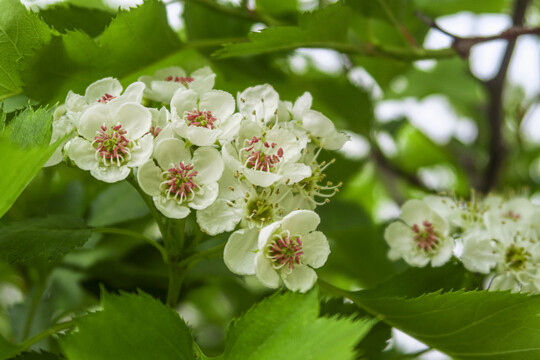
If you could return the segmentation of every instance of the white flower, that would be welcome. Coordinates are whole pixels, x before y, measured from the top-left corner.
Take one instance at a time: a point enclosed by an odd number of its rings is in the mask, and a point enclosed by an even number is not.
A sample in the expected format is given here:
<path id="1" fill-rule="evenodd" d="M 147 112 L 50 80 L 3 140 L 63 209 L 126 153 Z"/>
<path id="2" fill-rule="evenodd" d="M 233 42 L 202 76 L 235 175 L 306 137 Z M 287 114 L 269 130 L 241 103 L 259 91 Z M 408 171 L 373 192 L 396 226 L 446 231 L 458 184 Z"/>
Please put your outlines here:
<path id="1" fill-rule="evenodd" d="M 242 118 L 241 114 L 234 114 L 235 106 L 234 98 L 229 93 L 219 90 L 213 90 L 200 94 L 190 89 L 180 89 L 174 95 L 171 101 L 171 110 L 173 117 L 173 128 L 176 133 L 197 146 L 206 146 L 211 145 L 217 140 L 227 140 L 233 138 L 239 130 L 239 125 Z"/>
<path id="2" fill-rule="evenodd" d="M 488 211 L 484 214 L 484 220 L 487 227 L 491 227 L 501 225 L 505 225 L 512 232 L 520 230 L 522 231 L 529 232 L 534 225 L 533 223 L 537 215 L 536 207 L 526 198 L 522 197 L 517 197 L 506 201 L 502 201 L 494 206 L 491 206 Z"/>
<path id="3" fill-rule="evenodd" d="M 236 178 L 229 170 L 225 170 L 219 182 L 219 192 L 218 199 L 211 205 L 205 209 L 197 212 L 197 221 L 203 231 L 211 235 L 215 235 L 227 231 L 232 231 L 237 225 L 251 229 L 257 229 L 279 220 L 293 209 L 292 204 L 293 197 L 290 186 L 280 185 L 265 188 L 255 187 L 247 181 Z"/>
<path id="4" fill-rule="evenodd" d="M 264 227 L 256 237 L 256 231 L 243 229 L 232 234 L 225 248 L 224 255 L 224 261 L 232 272 L 244 275 L 255 275 L 266 287 L 277 288 L 281 278 L 287 288 L 293 291 L 307 292 L 316 283 L 317 275 L 313 269 L 319 268 L 325 263 L 330 252 L 329 244 L 323 232 L 315 231 L 320 221 L 319 217 L 315 212 L 307 210 L 298 210 L 290 213 L 280 221 Z"/>
<path id="5" fill-rule="evenodd" d="M 53 116 L 52 131 L 51 137 L 50 144 L 53 144 L 57 141 L 65 137 L 72 132 L 75 133 L 75 127 L 73 123 L 70 118 L 66 114 L 66 109 L 65 105 L 60 105 L 55 111 Z M 69 139 L 58 146 L 54 153 L 44 165 L 44 167 L 55 166 L 63 160 L 63 154 L 62 154 L 64 146 Z"/>
<path id="6" fill-rule="evenodd" d="M 78 115 L 88 107 L 96 103 L 107 104 L 118 107 L 127 102 L 141 103 L 143 94 L 144 86 L 143 82 L 137 82 L 130 84 L 122 94 L 123 87 L 117 79 L 109 77 L 96 81 L 88 86 L 83 96 L 74 93 L 69 90 L 65 103 L 67 111 L 67 115 L 70 116 L 76 125 L 78 124 Z"/>
<path id="7" fill-rule="evenodd" d="M 156 71 L 154 76 L 143 76 L 138 79 L 146 85 L 144 92 L 145 97 L 155 101 L 166 103 L 170 102 L 175 92 L 180 89 L 190 89 L 199 94 L 209 91 L 213 88 L 215 80 L 215 75 L 209 67 L 204 67 L 194 71 L 189 77 L 181 67 L 168 67 Z"/>
<path id="8" fill-rule="evenodd" d="M 294 104 L 291 111 L 292 119 L 301 122 L 303 128 L 307 130 L 311 135 L 317 139 L 321 146 L 329 150 L 339 150 L 349 139 L 348 135 L 337 131 L 332 121 L 320 112 L 311 109 L 312 103 L 312 97 L 309 92 L 305 92 Z"/>
<path id="9" fill-rule="evenodd" d="M 137 175 L 139 183 L 143 191 L 152 196 L 156 207 L 167 217 L 180 219 L 186 217 L 190 212 L 190 208 L 198 210 L 206 208 L 214 202 L 218 194 L 218 186 L 217 182 L 223 173 L 223 162 L 219 153 L 216 149 L 209 147 L 201 147 L 194 151 L 193 156 L 184 141 L 170 137 L 157 143 L 154 153 L 157 166 L 151 158 L 139 168 Z"/>
<path id="10" fill-rule="evenodd" d="M 246 119 L 264 126 L 268 123 L 277 121 L 278 109 L 280 106 L 279 95 L 270 85 L 266 84 L 248 88 L 241 93 L 238 93 L 237 97 L 238 109 L 243 114 Z"/>
<path id="11" fill-rule="evenodd" d="M 68 142 L 65 147 L 66 152 L 79 168 L 90 171 L 93 176 L 100 180 L 107 182 L 115 182 L 125 179 L 128 175 L 131 168 L 139 166 L 151 156 L 153 145 L 153 137 L 149 133 L 151 122 L 151 114 L 145 107 L 136 103 L 125 103 L 118 107 L 99 103 L 85 109 L 80 118 L 80 123 L 77 130 L 79 135 Z"/>
<path id="12" fill-rule="evenodd" d="M 447 262 L 452 255 L 454 247 L 454 241 L 449 235 L 449 227 L 446 221 L 442 218 L 425 203 L 419 200 L 410 200 L 403 204 L 401 218 L 404 222 L 394 222 L 389 225 L 385 232 L 385 238 L 390 247 L 389 257 L 393 259 L 397 259 L 401 257 L 408 263 L 413 266 L 422 267 L 427 265 L 430 261 L 432 266 L 440 266 Z"/>
<path id="13" fill-rule="evenodd" d="M 493 239 L 490 233 L 486 230 L 482 228 L 475 228 L 467 230 L 461 237 L 461 241 L 463 242 L 463 250 L 460 258 L 466 268 L 470 271 L 487 274 L 501 261 L 502 257 L 501 247 Z"/>
<path id="14" fill-rule="evenodd" d="M 238 172 L 243 175 L 254 185 L 266 187 L 276 183 L 295 183 L 311 175 L 311 167 L 299 162 L 304 149 L 294 134 L 287 130 L 275 127 L 267 131 L 251 121 L 243 121 L 237 138 L 234 143 L 225 143 L 222 149 L 224 161 L 233 172 Z"/>

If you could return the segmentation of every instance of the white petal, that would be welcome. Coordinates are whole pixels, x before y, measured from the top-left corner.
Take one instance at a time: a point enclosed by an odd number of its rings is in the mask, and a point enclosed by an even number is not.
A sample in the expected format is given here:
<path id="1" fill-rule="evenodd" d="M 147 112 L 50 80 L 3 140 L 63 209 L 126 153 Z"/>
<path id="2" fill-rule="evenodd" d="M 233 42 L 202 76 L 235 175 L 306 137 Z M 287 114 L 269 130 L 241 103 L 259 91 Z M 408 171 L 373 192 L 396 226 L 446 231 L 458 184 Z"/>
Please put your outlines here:
<path id="1" fill-rule="evenodd" d="M 341 149 L 346 142 L 350 140 L 350 136 L 345 133 L 337 131 L 335 131 L 335 132 L 321 140 L 321 143 L 324 148 L 328 150 L 332 150 L 333 151 Z"/>
<path id="2" fill-rule="evenodd" d="M 223 257 L 224 255 L 224 262 L 231 272 L 241 275 L 255 275 L 255 259 L 257 252 L 257 242 L 258 230 L 242 229 L 241 230 L 235 231 L 229 238 L 225 247 Z"/>
<path id="3" fill-rule="evenodd" d="M 257 278 L 266 286 L 270 288 L 279 288 L 279 281 L 280 277 L 276 271 L 272 266 L 270 260 L 265 257 L 262 251 L 259 251 L 256 255 L 255 260 L 255 264 L 256 268 L 255 270 Z"/>
<path id="4" fill-rule="evenodd" d="M 304 293 L 313 287 L 317 279 L 317 275 L 314 270 L 307 266 L 296 266 L 289 275 L 282 271 L 282 278 L 287 288 L 293 291 L 298 291 Z"/>
<path id="5" fill-rule="evenodd" d="M 85 138 L 90 141 L 94 140 L 97 133 L 100 130 L 101 126 L 105 126 L 108 128 L 115 125 L 112 115 L 110 112 L 108 107 L 104 104 L 98 104 L 97 104 L 87 108 L 81 115 L 78 126 L 78 130 L 79 134 Z"/>
<path id="6" fill-rule="evenodd" d="M 163 81 L 170 76 L 175 77 L 184 77 L 186 76 L 186 72 L 180 67 L 174 66 L 170 66 L 172 67 L 168 67 L 161 69 L 157 70 L 154 74 L 154 80 L 161 81 Z"/>
<path id="7" fill-rule="evenodd" d="M 305 92 L 302 96 L 297 99 L 292 109 L 293 119 L 296 120 L 302 120 L 303 116 L 307 111 L 311 109 L 313 99 L 310 93 L 309 92 Z"/>
<path id="8" fill-rule="evenodd" d="M 217 182 L 221 177 L 224 170 L 224 164 L 220 153 L 216 149 L 209 147 L 199 147 L 194 153 L 192 162 L 193 160 L 194 169 L 198 172 L 197 177 L 198 183 L 207 184 Z"/>
<path id="9" fill-rule="evenodd" d="M 335 127 L 331 120 L 318 111 L 310 110 L 303 115 L 302 122 L 303 127 L 307 130 L 313 135 L 322 137 L 327 136 L 335 132 Z"/>
<path id="10" fill-rule="evenodd" d="M 284 230 L 289 230 L 293 234 L 307 234 L 310 232 L 315 230 L 320 222 L 320 218 L 316 212 L 309 210 L 297 210 L 292 212 L 283 218 L 282 222 L 282 226 Z"/>
<path id="11" fill-rule="evenodd" d="M 191 210 L 186 206 L 180 205 L 174 200 L 168 200 L 161 196 L 154 196 L 153 199 L 157 209 L 166 216 L 170 218 L 178 219 L 182 219 L 188 216 Z"/>
<path id="12" fill-rule="evenodd" d="M 264 85 L 260 85 L 248 88 L 238 95 L 238 105 L 239 111 L 243 113 L 247 118 L 253 121 L 266 122 L 275 119 L 276 113 L 279 106 L 279 95 L 270 85 L 266 84 Z"/>
<path id="13" fill-rule="evenodd" d="M 211 71 L 209 67 L 205 67 L 197 70 L 190 75 L 195 80 L 188 84 L 188 87 L 193 90 L 200 94 L 210 91 L 214 87 L 216 74 Z"/>
<path id="14" fill-rule="evenodd" d="M 401 217 L 408 225 L 412 226 L 416 224 L 420 226 L 424 221 L 429 221 L 434 227 L 437 231 L 445 235 L 448 229 L 448 225 L 445 220 L 440 217 L 437 213 L 430 209 L 428 205 L 422 201 L 413 199 L 406 202 L 402 207 L 402 212 Z"/>
<path id="15" fill-rule="evenodd" d="M 138 170 L 137 175 L 138 182 L 142 190 L 149 195 L 154 196 L 160 195 L 160 191 L 161 177 L 162 170 L 154 164 L 153 160 L 149 160 L 140 166 Z"/>
<path id="16" fill-rule="evenodd" d="M 298 138 L 291 132 L 287 130 L 283 129 L 275 129 L 267 132 L 266 139 L 268 143 L 276 143 L 278 148 L 281 148 L 283 151 L 283 156 L 282 161 L 287 162 L 292 161 L 296 161 L 299 157 L 302 150 L 303 150 Z"/>
<path id="17" fill-rule="evenodd" d="M 96 149 L 92 146 L 90 142 L 80 137 L 76 137 L 65 145 L 65 149 L 70 159 L 73 160 L 78 167 L 84 170 L 92 170 L 98 166 L 98 162 L 95 157 Z"/>
<path id="18" fill-rule="evenodd" d="M 219 135 L 219 139 L 224 140 L 229 140 L 233 139 L 237 135 L 240 128 L 240 124 L 243 119 L 243 115 L 239 113 L 235 113 L 223 122 L 220 127 L 223 132 Z"/>
<path id="19" fill-rule="evenodd" d="M 184 112 L 188 111 L 192 111 L 198 109 L 197 103 L 198 101 L 198 95 L 195 91 L 188 89 L 183 89 L 183 88 L 176 91 L 171 101 L 171 112 L 173 115 L 173 121 L 184 121 Z"/>
<path id="20" fill-rule="evenodd" d="M 235 101 L 232 95 L 224 91 L 218 90 L 213 90 L 200 95 L 199 108 L 202 111 L 211 111 L 213 115 L 219 119 L 219 120 L 224 119 L 230 116 L 234 113 L 235 107 Z"/>
<path id="21" fill-rule="evenodd" d="M 122 86 L 120 82 L 116 79 L 109 77 L 107 78 L 101 79 L 89 85 L 86 90 L 85 95 L 86 98 L 89 103 L 95 102 L 100 99 L 106 94 L 108 94 L 117 97 L 121 94 L 122 90 Z"/>
<path id="22" fill-rule="evenodd" d="M 185 87 L 182 83 L 170 81 L 169 82 L 165 81 L 152 81 L 150 91 L 147 91 L 146 96 L 150 99 L 160 102 L 165 103 L 170 103 L 175 93 L 180 89 L 185 89 Z"/>
<path id="23" fill-rule="evenodd" d="M 209 129 L 204 127 L 190 126 L 184 123 L 178 122 L 174 129 L 178 129 L 177 133 L 181 136 L 186 138 L 192 143 L 198 146 L 209 146 L 215 143 L 220 133 L 219 129 Z"/>
<path id="24" fill-rule="evenodd" d="M 330 253 L 330 249 L 328 241 L 326 237 L 321 231 L 315 231 L 301 237 L 302 244 L 303 258 L 303 262 L 313 268 L 318 268 L 324 265 Z"/>
<path id="25" fill-rule="evenodd" d="M 111 165 L 113 166 L 101 167 L 97 167 L 91 170 L 90 171 L 93 176 L 97 179 L 108 183 L 112 183 L 117 182 L 123 180 L 128 176 L 130 172 L 130 168 L 126 166 L 122 166 L 118 167 L 119 166 Z"/>
<path id="26" fill-rule="evenodd" d="M 126 130 L 126 137 L 131 140 L 135 140 L 140 138 L 150 130 L 152 118 L 150 111 L 140 104 L 134 103 L 125 103 L 119 107 L 114 115 L 114 119 L 115 123 L 119 123 L 122 125 L 122 129 Z"/>
<path id="27" fill-rule="evenodd" d="M 517 280 L 512 273 L 504 273 L 494 277 L 488 289 L 493 291 L 500 290 L 515 290 L 513 291 L 519 290 L 519 284 Z"/>
<path id="28" fill-rule="evenodd" d="M 271 185 L 278 181 L 282 178 L 280 175 L 269 172 L 258 170 L 249 169 L 245 168 L 244 173 L 245 177 L 253 184 L 259 186 L 266 187 Z"/>
<path id="29" fill-rule="evenodd" d="M 201 210 L 206 208 L 212 204 L 216 200 L 219 191 L 219 187 L 217 183 L 211 183 L 206 185 L 202 185 L 200 190 L 196 193 L 192 201 L 190 201 L 189 206 L 194 209 Z"/>
<path id="30" fill-rule="evenodd" d="M 400 222 L 397 221 L 390 224 L 386 229 L 384 235 L 385 240 L 394 251 L 394 252 L 398 252 L 402 257 L 404 253 L 411 252 L 412 247 L 415 246 L 413 238 L 414 232 L 407 226 Z"/>
<path id="31" fill-rule="evenodd" d="M 310 167 L 304 164 L 300 163 L 288 163 L 283 166 L 280 170 L 282 177 L 281 182 L 285 183 L 290 184 L 296 183 L 306 178 L 311 176 L 312 172 Z"/>
<path id="32" fill-rule="evenodd" d="M 280 228 L 281 224 L 280 222 L 275 222 L 266 226 L 259 231 L 258 244 L 259 250 L 263 251 L 266 246 L 272 241 L 272 236 L 277 229 Z"/>
<path id="33" fill-rule="evenodd" d="M 145 84 L 142 82 L 138 81 L 133 83 L 128 86 L 124 92 L 119 98 L 121 98 L 125 102 L 130 102 L 141 103 L 143 96 L 143 92 L 145 88 Z M 114 101 L 115 99 L 111 100 Z"/>
<path id="34" fill-rule="evenodd" d="M 453 239 L 449 238 L 445 238 L 438 240 L 443 242 L 437 249 L 437 253 L 432 256 L 431 263 L 432 267 L 438 267 L 443 265 L 448 262 L 453 254 L 454 246 L 455 248 L 455 243 Z"/>
<path id="35" fill-rule="evenodd" d="M 233 146 L 229 143 L 225 143 L 222 148 L 222 154 L 223 160 L 227 168 L 232 172 L 238 171 L 242 169 L 242 165 L 239 160 L 238 160 L 236 151 Z"/>
<path id="36" fill-rule="evenodd" d="M 240 221 L 242 217 L 241 212 L 236 208 L 227 205 L 228 201 L 220 198 L 216 200 L 213 204 L 203 210 L 197 211 L 197 222 L 203 231 L 213 236 L 225 232 L 232 231 Z"/>
<path id="37" fill-rule="evenodd" d="M 154 157 L 158 162 L 161 168 L 165 170 L 169 169 L 171 165 L 178 165 L 181 161 L 185 164 L 191 163 L 191 154 L 189 149 L 185 145 L 184 141 L 177 139 L 173 138 L 169 138 L 158 142 L 154 151 Z"/>
<path id="38" fill-rule="evenodd" d="M 146 161 L 151 157 L 153 149 L 154 140 L 152 134 L 147 134 L 137 141 L 136 146 L 132 150 L 131 155 L 131 159 L 127 165 L 131 167 L 136 167 L 140 165 Z"/>

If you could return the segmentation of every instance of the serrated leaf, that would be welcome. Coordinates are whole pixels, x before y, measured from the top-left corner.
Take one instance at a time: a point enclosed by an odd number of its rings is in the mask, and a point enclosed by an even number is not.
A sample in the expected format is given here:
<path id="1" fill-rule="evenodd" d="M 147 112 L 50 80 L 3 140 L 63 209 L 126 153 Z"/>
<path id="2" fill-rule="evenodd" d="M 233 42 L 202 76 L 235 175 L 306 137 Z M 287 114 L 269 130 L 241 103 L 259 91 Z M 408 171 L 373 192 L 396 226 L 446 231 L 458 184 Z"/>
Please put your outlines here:
<path id="1" fill-rule="evenodd" d="M 250 33 L 249 38 L 250 42 L 244 43 L 227 44 L 221 49 L 213 54 L 220 58 L 259 54 L 277 51 L 290 50 L 301 47 L 325 47 L 326 42 L 330 46 L 332 42 L 336 42 L 345 41 L 346 38 L 350 14 L 347 8 L 341 3 L 337 3 L 329 6 L 323 9 L 304 14 L 299 18 L 299 26 L 296 27 L 292 26 L 274 27 L 261 30 L 260 32 Z"/>
<path id="2" fill-rule="evenodd" d="M 61 338 L 60 342 L 65 354 L 69 360 L 115 360 L 119 359 L 142 360 L 153 359 L 168 360 L 186 360 L 195 359 L 192 347 L 192 340 L 189 328 L 174 310 L 167 307 L 157 300 L 146 294 L 127 294 L 115 295 L 104 293 L 102 299 L 103 310 L 88 315 L 77 319 L 77 330 Z"/>
<path id="3" fill-rule="evenodd" d="M 85 34 L 75 31 L 69 31 L 61 36 L 54 37 L 49 44 L 39 51 L 31 58 L 25 61 L 26 70 L 23 75 L 25 86 L 25 91 L 32 97 L 39 100 L 48 101 L 52 99 L 63 100 L 70 89 L 81 94 L 91 82 L 107 76 L 124 77 L 172 54 L 180 48 L 180 40 L 168 24 L 165 6 L 162 2 L 155 0 L 145 1 L 140 7 L 121 11 L 96 41 Z"/>
<path id="4" fill-rule="evenodd" d="M 25 148 L 33 146 L 45 146 L 49 144 L 51 137 L 54 108 L 48 109 L 42 108 L 35 110 L 31 108 L 27 108 L 17 115 L 6 127 L 3 135 L 9 138 L 14 143 L 18 144 L 22 147 Z"/>
<path id="5" fill-rule="evenodd" d="M 540 324 L 537 319 L 540 314 L 540 295 L 513 294 L 509 292 L 465 291 L 478 285 L 475 276 L 465 271 L 460 265 L 448 264 L 440 268 L 411 269 L 371 289 L 355 292 L 342 292 L 346 297 L 352 300 L 360 307 L 390 325 L 410 335 L 432 347 L 459 359 L 474 359 L 479 358 L 513 360 L 537 359 L 540 355 Z"/>
<path id="6" fill-rule="evenodd" d="M 39 258 L 53 259 L 83 245 L 91 235 L 92 231 L 80 218 L 68 215 L 55 215 L 42 219 L 30 219 L 11 223 L 0 228 L 0 259 L 9 263 Z"/>
<path id="7" fill-rule="evenodd" d="M 262 13 L 266 13 L 270 15 L 278 15 L 276 16 L 284 15 L 293 14 L 298 11 L 298 0 L 256 0 L 256 9 Z"/>
<path id="8" fill-rule="evenodd" d="M 84 32 L 93 37 L 97 36 L 103 31 L 113 18 L 112 12 L 71 5 L 64 3 L 59 3 L 38 12 L 40 15 L 47 24 L 60 32 L 65 32 L 69 30 L 79 30 Z"/>
<path id="9" fill-rule="evenodd" d="M 37 15 L 29 11 L 17 0 L 0 0 L 0 54 L 3 54 L 0 58 L 0 100 L 21 92 L 21 82 L 19 70 L 19 61 L 33 53 L 35 49 L 49 41 L 50 37 L 50 30 L 46 24 L 41 21 Z"/>
<path id="10" fill-rule="evenodd" d="M 28 184 L 36 175 L 58 146 L 63 139 L 49 146 L 52 117 L 51 110 L 40 109 L 36 111 L 28 108 L 11 122 L 0 136 L 0 163 L 4 169 L 0 180 L 0 218 L 5 214 Z"/>
<path id="11" fill-rule="evenodd" d="M 244 359 L 260 360 L 281 358 L 285 353 L 289 359 L 351 359 L 355 357 L 353 350 L 354 345 L 366 334 L 374 323 L 370 320 L 362 320 L 354 321 L 350 318 L 317 318 L 319 311 L 317 291 L 313 290 L 306 294 L 290 293 L 281 294 L 277 293 L 254 306 L 230 325 L 226 339 L 225 352 L 218 358 L 223 360 Z"/>

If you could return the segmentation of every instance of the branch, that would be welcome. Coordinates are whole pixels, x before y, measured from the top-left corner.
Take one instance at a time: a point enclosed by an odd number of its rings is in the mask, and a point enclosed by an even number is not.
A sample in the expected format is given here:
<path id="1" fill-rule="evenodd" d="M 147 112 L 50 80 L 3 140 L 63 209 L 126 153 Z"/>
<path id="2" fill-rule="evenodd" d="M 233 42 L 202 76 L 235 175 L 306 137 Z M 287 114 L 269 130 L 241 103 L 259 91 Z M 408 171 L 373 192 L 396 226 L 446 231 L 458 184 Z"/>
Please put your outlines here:
<path id="1" fill-rule="evenodd" d="M 275 26 L 284 25 L 282 22 L 268 15 L 260 13 L 254 10 L 240 8 L 231 6 L 223 5 L 213 0 L 181 0 L 186 3 L 191 2 L 196 3 L 206 7 L 212 10 L 223 13 L 223 14 L 255 22 L 260 22 L 270 26 Z"/>
<path id="2" fill-rule="evenodd" d="M 505 152 L 505 147 L 502 133 L 504 118 L 502 96 L 506 77 L 513 52 L 516 42 L 516 37 L 509 38 L 498 72 L 494 78 L 485 82 L 485 86 L 489 96 L 488 110 L 487 114 L 490 127 L 489 160 L 484 175 L 482 184 L 480 190 L 485 193 L 489 192 L 496 184 L 504 160 Z M 530 0 L 516 0 L 513 13 L 513 23 L 514 27 L 521 27 L 523 24 L 526 10 Z"/>
<path id="3" fill-rule="evenodd" d="M 523 27 L 523 16 L 517 19 L 514 15 L 514 20 L 519 20 L 513 22 L 513 26 L 502 32 L 496 35 L 487 36 L 465 37 L 461 37 L 451 33 L 442 28 L 432 19 L 420 12 L 416 11 L 416 15 L 427 25 L 453 38 L 452 48 L 463 58 L 468 58 L 472 47 L 478 44 L 496 40 L 507 40 L 509 44 L 517 39 L 520 35 L 540 35 L 540 27 L 531 28 Z M 527 2 L 530 0 L 521 0 L 516 3 L 516 10 L 520 10 L 517 5 L 522 2 Z M 519 15 L 519 12 L 515 11 L 515 15 Z"/>

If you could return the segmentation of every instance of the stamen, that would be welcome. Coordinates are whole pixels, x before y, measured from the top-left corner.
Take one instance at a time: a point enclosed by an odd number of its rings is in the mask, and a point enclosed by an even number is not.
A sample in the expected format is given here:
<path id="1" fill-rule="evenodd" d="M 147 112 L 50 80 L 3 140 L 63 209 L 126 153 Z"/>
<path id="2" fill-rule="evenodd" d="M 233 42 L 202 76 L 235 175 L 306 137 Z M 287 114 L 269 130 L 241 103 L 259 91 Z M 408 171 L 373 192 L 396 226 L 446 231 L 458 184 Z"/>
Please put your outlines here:
<path id="1" fill-rule="evenodd" d="M 125 161 L 129 160 L 131 157 L 131 150 L 132 144 L 124 135 L 126 134 L 126 130 L 122 129 L 120 123 L 119 125 L 114 126 L 108 131 L 106 126 L 102 125 L 100 130 L 95 133 L 97 133 L 92 144 L 96 149 L 95 156 L 97 160 L 102 160 L 104 165 L 109 166 L 115 163 L 119 166 Z"/>
<path id="2" fill-rule="evenodd" d="M 247 146 L 239 150 L 248 153 L 243 164 L 248 168 L 270 172 L 282 159 L 285 153 L 281 147 L 276 149 L 277 143 L 269 143 L 255 136 L 251 140 L 246 140 Z"/>
<path id="3" fill-rule="evenodd" d="M 174 199 L 180 203 L 190 197 L 190 200 L 194 198 L 195 192 L 199 187 L 194 181 L 193 178 L 197 176 L 198 172 L 194 170 L 192 164 L 185 165 L 182 161 L 179 165 L 175 165 L 162 173 L 162 177 L 164 180 L 161 184 L 162 188 L 168 199 Z"/>
<path id="4" fill-rule="evenodd" d="M 276 270 L 285 267 L 288 272 L 292 271 L 296 265 L 300 265 L 301 261 L 301 257 L 304 253 L 302 250 L 302 242 L 300 236 L 292 237 L 288 231 L 284 234 L 278 235 L 274 235 L 275 239 L 272 243 L 268 245 L 267 250 L 268 251 L 266 256 L 272 261 L 272 265 Z"/>
<path id="5" fill-rule="evenodd" d="M 218 119 L 213 116 L 211 111 L 206 111 L 194 110 L 192 111 L 186 112 L 184 116 L 187 121 L 189 126 L 193 126 L 204 127 L 210 129 L 214 129 L 215 127 L 214 122 Z"/>
<path id="6" fill-rule="evenodd" d="M 170 81 L 181 83 L 185 85 L 194 81 L 194 78 L 188 76 L 186 77 L 182 77 L 174 76 L 176 77 L 170 76 L 169 76 L 165 78 L 165 81 L 171 82 Z"/>
<path id="7" fill-rule="evenodd" d="M 433 249 L 439 242 L 439 236 L 435 230 L 433 224 L 426 220 L 422 222 L 423 228 L 422 230 L 418 224 L 414 224 L 412 227 L 413 232 L 417 234 L 413 238 L 416 242 L 418 247 L 419 247 L 425 251 L 429 251 Z"/>
<path id="8" fill-rule="evenodd" d="M 117 97 L 111 95 L 107 93 L 105 93 L 101 98 L 97 100 L 97 102 L 102 103 L 107 103 L 111 100 Z"/>

